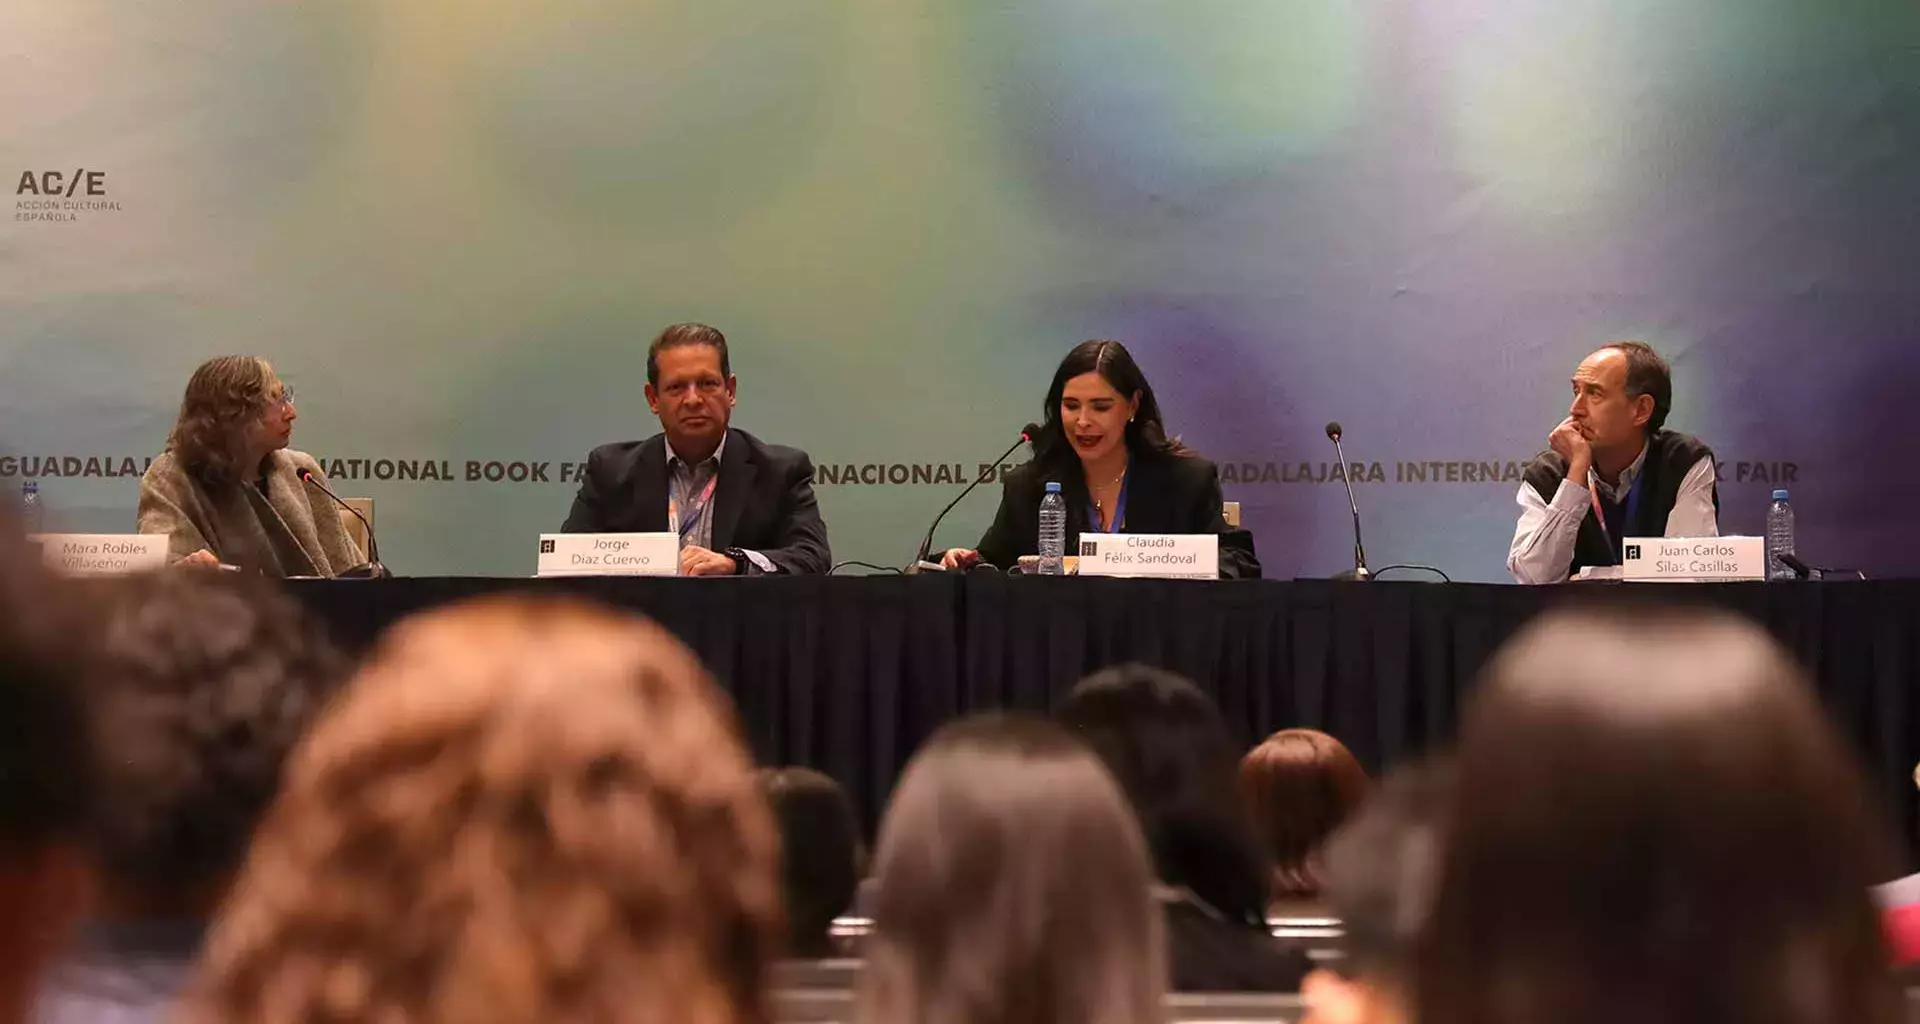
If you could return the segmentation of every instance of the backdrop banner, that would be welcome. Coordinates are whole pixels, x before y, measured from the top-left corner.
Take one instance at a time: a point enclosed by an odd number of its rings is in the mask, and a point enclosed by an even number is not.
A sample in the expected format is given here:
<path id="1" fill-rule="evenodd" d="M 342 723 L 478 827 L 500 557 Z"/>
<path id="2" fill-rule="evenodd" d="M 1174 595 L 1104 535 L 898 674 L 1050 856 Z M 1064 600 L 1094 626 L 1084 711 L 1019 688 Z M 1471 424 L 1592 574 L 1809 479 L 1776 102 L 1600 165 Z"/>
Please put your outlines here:
<path id="1" fill-rule="evenodd" d="M 0 498 L 36 479 L 52 530 L 131 531 L 139 472 L 162 447 L 188 373 L 204 357 L 237 351 L 265 355 L 300 395 L 294 445 L 321 458 L 340 493 L 373 498 L 386 562 L 406 574 L 531 574 L 537 534 L 558 527 L 590 447 L 656 431 L 642 394 L 645 343 L 665 323 L 701 319 L 727 332 L 740 385 L 736 425 L 812 453 L 836 557 L 903 565 L 932 515 L 1032 418 L 1057 359 L 1083 338 L 1124 339 L 1156 385 L 1172 431 L 1219 463 L 1271 576 L 1326 575 L 1350 563 L 1346 499 L 1323 424 L 1342 421 L 1374 565 L 1430 563 L 1461 579 L 1502 580 L 1522 468 L 1567 410 L 1570 371 L 1598 343 L 1640 337 L 1670 356 L 1677 376 L 1672 423 L 1717 449 L 1725 532 L 1759 534 L 1772 488 L 1791 488 L 1805 559 L 1882 575 L 1920 572 L 1920 432 L 1909 418 L 1920 375 L 1920 10 L 1911 0 L 1320 0 L 1314 4 L 1139 0 L 738 0 L 309 2 L 71 0 L 0 5 L 0 179 L 13 193 L 0 247 Z M 992 514 L 998 489 L 984 486 L 947 520 L 940 544 L 973 544 Z"/>

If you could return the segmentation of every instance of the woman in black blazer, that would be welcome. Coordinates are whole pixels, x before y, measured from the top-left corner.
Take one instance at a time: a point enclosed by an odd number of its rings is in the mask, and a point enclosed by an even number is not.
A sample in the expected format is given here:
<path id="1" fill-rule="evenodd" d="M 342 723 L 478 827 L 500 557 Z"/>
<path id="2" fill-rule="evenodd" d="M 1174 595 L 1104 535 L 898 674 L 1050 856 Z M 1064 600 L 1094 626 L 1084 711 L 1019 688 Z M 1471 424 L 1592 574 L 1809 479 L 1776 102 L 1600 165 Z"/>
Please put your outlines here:
<path id="1" fill-rule="evenodd" d="M 1038 510 L 1047 482 L 1059 481 L 1067 503 L 1067 552 L 1076 550 L 1080 532 L 1220 534 L 1219 568 L 1222 578 L 1258 579 L 1261 570 L 1249 534 L 1226 525 L 1217 467 L 1175 439 L 1167 438 L 1154 392 L 1125 346 L 1116 341 L 1092 340 L 1076 345 L 1060 364 L 1046 397 L 1042 430 L 1033 441 L 1034 460 L 1007 475 L 997 516 L 976 549 L 949 549 L 941 560 L 947 568 L 966 569 L 982 561 L 1005 569 L 1038 550 Z"/>

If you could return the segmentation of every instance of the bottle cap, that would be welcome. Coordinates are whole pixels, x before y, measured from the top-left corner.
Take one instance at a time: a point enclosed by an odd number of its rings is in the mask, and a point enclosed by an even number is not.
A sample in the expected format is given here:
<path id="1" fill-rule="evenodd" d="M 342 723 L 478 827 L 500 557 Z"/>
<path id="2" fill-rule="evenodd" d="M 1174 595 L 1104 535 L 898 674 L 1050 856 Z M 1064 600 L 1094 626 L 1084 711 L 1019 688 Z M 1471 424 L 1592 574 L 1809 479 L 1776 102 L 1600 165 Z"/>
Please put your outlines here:
<path id="1" fill-rule="evenodd" d="M 1777 501 L 1785 501 L 1789 500 L 1789 491 L 1786 489 L 1775 489 L 1772 494 L 1772 500 Z"/>
<path id="2" fill-rule="evenodd" d="M 1045 491 L 1048 493 L 1060 493 L 1062 489 L 1060 482 L 1050 481 L 1045 484 Z"/>

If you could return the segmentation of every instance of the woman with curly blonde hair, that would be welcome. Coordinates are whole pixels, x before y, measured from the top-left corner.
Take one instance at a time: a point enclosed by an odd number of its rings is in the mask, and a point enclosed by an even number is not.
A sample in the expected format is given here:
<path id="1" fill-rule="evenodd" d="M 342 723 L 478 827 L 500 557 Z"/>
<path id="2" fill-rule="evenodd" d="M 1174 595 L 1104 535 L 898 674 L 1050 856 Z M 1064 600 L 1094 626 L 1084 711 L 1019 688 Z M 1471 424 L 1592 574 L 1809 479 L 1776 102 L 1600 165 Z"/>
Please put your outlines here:
<path id="1" fill-rule="evenodd" d="M 166 450 L 154 459 L 142 479 L 137 517 L 138 532 L 168 535 L 170 559 L 209 566 L 227 563 L 278 576 L 336 576 L 368 571 L 364 557 L 343 527 L 319 464 L 308 454 L 288 448 L 296 415 L 292 391 L 265 360 L 251 356 L 222 356 L 203 363 L 190 378 Z"/>
<path id="2" fill-rule="evenodd" d="M 766 1024 L 764 987 L 781 929 L 776 834 L 725 697 L 687 649 L 653 623 L 577 604 L 500 597 L 435 612 L 399 625 L 297 752 L 227 908 L 209 941 L 186 1020 L 256 1024 L 330 1021 L 435 1024 L 627 1021 L 681 1024 Z"/>

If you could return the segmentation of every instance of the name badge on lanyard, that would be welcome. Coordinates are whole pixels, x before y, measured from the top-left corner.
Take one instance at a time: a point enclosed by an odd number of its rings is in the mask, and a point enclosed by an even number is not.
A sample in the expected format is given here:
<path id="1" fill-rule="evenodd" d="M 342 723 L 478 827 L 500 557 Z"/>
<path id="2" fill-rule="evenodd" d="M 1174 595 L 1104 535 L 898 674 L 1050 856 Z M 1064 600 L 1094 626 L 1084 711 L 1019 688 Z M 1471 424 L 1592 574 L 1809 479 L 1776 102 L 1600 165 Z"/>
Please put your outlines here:
<path id="1" fill-rule="evenodd" d="M 1607 525 L 1605 512 L 1598 495 L 1598 480 L 1590 468 L 1588 478 L 1590 502 L 1595 518 L 1616 565 L 1622 564 L 1624 538 L 1637 520 L 1637 511 L 1643 491 L 1645 476 L 1644 469 L 1635 479 L 1629 490 L 1622 516 L 1622 537 L 1615 539 Z"/>
<path id="2" fill-rule="evenodd" d="M 683 513 L 672 486 L 668 487 L 668 510 L 669 530 L 678 535 L 682 546 L 686 544 L 689 536 L 695 531 L 710 506 L 712 497 L 717 487 L 718 475 L 717 470 L 701 489 L 697 497 L 690 501 L 687 510 Z"/>

